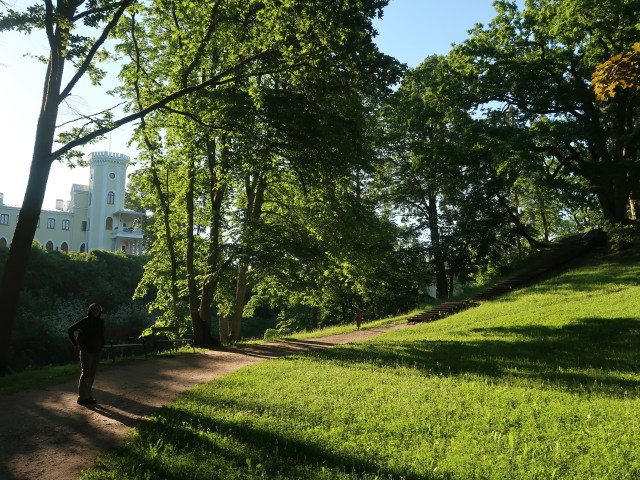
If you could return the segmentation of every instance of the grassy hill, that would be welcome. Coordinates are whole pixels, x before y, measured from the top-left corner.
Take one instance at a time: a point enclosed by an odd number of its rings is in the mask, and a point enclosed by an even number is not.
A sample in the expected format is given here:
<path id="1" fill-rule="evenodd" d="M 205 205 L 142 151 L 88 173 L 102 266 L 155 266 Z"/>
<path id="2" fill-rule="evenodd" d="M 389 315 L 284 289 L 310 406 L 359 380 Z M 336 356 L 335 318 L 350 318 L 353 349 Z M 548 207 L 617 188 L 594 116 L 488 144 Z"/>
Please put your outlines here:
<path id="1" fill-rule="evenodd" d="M 123 448 L 104 459 L 99 467 L 84 474 L 87 479 L 402 479 L 466 480 L 471 479 L 640 479 L 640 256 L 629 254 L 612 257 L 439 321 L 387 334 L 372 340 L 278 360 L 251 367 L 193 390 L 140 424 Z"/>

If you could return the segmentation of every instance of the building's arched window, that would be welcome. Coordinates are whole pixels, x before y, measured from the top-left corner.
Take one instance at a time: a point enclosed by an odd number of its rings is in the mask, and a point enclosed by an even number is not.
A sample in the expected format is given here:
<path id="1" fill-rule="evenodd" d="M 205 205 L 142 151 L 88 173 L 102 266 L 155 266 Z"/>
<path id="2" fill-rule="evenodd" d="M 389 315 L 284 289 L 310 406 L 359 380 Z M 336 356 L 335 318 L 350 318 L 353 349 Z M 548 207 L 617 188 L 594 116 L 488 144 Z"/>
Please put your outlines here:
<path id="1" fill-rule="evenodd" d="M 68 249 L 68 244 L 65 242 L 63 242 L 60 247 L 60 250 L 66 253 L 68 253 L 69 247 Z"/>
<path id="2" fill-rule="evenodd" d="M 4 237 L 0 237 L 0 247 L 7 247 L 7 241 Z"/>
<path id="3" fill-rule="evenodd" d="M 45 249 L 49 251 L 52 251 L 54 248 L 53 242 L 52 241 L 48 241 L 45 246 Z"/>
<path id="4" fill-rule="evenodd" d="M 79 252 L 81 253 L 85 253 L 86 248 L 84 243 L 80 245 Z"/>
<path id="5" fill-rule="evenodd" d="M 115 203 L 115 193 L 111 191 L 107 193 L 107 204 L 112 205 Z"/>
<path id="6" fill-rule="evenodd" d="M 108 230 L 112 230 L 113 228 L 113 221 L 112 217 L 107 217 L 105 224 L 105 229 Z"/>

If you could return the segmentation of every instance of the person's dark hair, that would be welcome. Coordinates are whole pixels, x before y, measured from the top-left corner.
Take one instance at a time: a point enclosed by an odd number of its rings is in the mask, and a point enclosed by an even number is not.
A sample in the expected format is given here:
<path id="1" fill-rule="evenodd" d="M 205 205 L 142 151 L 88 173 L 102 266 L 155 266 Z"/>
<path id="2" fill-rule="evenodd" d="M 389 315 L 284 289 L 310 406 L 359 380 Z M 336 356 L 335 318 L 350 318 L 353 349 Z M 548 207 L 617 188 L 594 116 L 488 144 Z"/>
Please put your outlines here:
<path id="1" fill-rule="evenodd" d="M 97 303 L 92 303 L 88 308 L 88 314 L 90 317 L 91 312 L 97 310 L 101 312 L 102 311 L 102 307 Z"/>

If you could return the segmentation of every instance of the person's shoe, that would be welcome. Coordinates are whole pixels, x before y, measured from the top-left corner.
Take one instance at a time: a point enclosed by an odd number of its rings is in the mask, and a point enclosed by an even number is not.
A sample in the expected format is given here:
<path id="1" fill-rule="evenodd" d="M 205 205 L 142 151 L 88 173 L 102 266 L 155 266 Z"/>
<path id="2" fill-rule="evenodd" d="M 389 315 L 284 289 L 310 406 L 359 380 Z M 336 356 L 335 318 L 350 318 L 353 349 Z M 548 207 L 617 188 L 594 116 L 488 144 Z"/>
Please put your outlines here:
<path id="1" fill-rule="evenodd" d="M 82 399 L 80 398 L 77 399 L 77 404 L 82 405 L 96 404 L 96 400 L 91 397 L 90 397 Z"/>
<path id="2" fill-rule="evenodd" d="M 96 404 L 97 402 L 97 400 L 92 397 L 90 397 L 85 401 L 89 404 Z"/>

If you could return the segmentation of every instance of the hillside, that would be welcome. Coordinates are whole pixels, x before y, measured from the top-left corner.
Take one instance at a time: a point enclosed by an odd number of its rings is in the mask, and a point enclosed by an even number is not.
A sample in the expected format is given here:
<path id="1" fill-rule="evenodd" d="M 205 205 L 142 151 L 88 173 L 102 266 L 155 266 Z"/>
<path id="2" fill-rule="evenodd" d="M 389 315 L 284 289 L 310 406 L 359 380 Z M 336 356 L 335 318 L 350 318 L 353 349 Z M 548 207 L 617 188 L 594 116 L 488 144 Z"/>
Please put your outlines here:
<path id="1" fill-rule="evenodd" d="M 615 479 L 640 477 L 640 420 L 640 316 L 637 309 L 640 296 L 640 257 L 628 253 L 606 259 L 435 322 L 385 334 L 375 339 L 260 364 L 194 389 L 141 424 L 123 449 L 104 460 L 101 467 L 86 473 L 86 478 L 194 478 L 328 478 L 483 479 Z"/>

